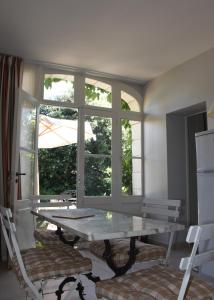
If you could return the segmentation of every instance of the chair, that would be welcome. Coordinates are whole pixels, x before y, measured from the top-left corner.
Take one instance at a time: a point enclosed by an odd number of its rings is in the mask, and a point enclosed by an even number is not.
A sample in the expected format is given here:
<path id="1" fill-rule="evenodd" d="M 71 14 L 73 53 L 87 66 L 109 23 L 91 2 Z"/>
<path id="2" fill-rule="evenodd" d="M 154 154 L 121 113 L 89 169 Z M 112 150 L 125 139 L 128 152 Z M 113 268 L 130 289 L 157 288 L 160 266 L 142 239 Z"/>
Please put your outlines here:
<path id="1" fill-rule="evenodd" d="M 57 299 L 60 300 L 64 285 L 70 282 L 78 281 L 77 287 L 81 299 L 83 299 L 83 288 L 78 274 L 83 274 L 90 271 L 92 267 L 90 259 L 83 257 L 78 251 L 67 245 L 55 245 L 54 247 L 32 248 L 26 250 L 20 251 L 16 237 L 16 227 L 12 220 L 12 214 L 10 209 L 2 207 L 0 207 L 0 220 L 3 233 L 13 268 L 19 280 L 21 287 L 25 288 L 26 293 L 32 297 L 33 299 L 42 300 L 45 293 L 44 290 L 45 284 L 48 279 L 60 278 L 64 278 L 56 292 Z"/>
<path id="2" fill-rule="evenodd" d="M 142 217 L 150 217 L 158 219 L 165 219 L 169 220 L 170 218 L 175 222 L 179 215 L 179 210 L 181 202 L 180 200 L 160 200 L 144 199 L 142 210 Z M 169 241 L 168 245 L 168 249 L 162 246 L 146 243 L 136 240 L 136 247 L 138 251 L 136 258 L 136 263 L 145 262 L 158 262 L 167 263 L 169 256 L 170 256 L 172 244 L 173 244 L 174 232 L 171 232 Z M 127 262 L 129 255 L 130 243 L 129 239 L 116 239 L 111 241 L 112 257 L 115 264 L 119 267 L 123 266 Z M 105 252 L 105 246 L 103 241 L 94 241 L 89 244 L 89 248 L 92 253 L 96 256 L 102 259 Z"/>
<path id="3" fill-rule="evenodd" d="M 37 225 L 35 224 L 34 236 L 37 241 L 38 241 L 44 245 L 48 246 L 61 245 L 62 243 L 72 245 L 78 241 L 79 237 L 74 236 L 74 235 L 59 228 L 56 230 L 45 229 L 41 229 L 37 228 Z M 43 209 L 52 208 L 62 208 L 66 207 L 68 210 L 72 205 L 73 207 L 74 203 L 67 200 L 71 197 L 67 194 L 64 195 L 50 196 L 45 195 L 31 196 L 32 205 L 33 209 L 40 209 L 45 208 Z M 53 203 L 50 199 L 54 199 Z"/>
<path id="4" fill-rule="evenodd" d="M 209 225 L 191 226 L 188 232 L 186 239 L 187 243 L 194 243 L 190 256 L 181 259 L 179 270 L 185 271 L 185 273 L 170 267 L 164 266 L 154 266 L 150 268 L 111 279 L 106 280 L 96 283 L 96 293 L 98 298 L 113 300 L 133 300 L 137 299 L 152 300 L 158 299 L 171 300 L 175 299 L 182 300 L 184 299 L 189 300 L 209 300 L 214 299 L 214 284 L 198 278 L 195 276 L 191 276 L 192 269 L 214 259 L 214 249 L 198 254 L 196 253 L 200 242 L 207 241 L 212 238 L 214 238 L 214 224 L 207 224 Z"/>

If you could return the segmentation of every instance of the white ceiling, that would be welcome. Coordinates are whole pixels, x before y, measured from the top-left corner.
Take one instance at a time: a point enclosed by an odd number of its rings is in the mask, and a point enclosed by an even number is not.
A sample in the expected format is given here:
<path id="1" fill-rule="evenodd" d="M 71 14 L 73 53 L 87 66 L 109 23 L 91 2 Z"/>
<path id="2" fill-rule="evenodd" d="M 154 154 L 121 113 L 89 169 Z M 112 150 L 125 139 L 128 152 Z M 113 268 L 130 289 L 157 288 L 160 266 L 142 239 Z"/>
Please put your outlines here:
<path id="1" fill-rule="evenodd" d="M 17 0 L 0 0 L 0 52 L 12 54 L 21 56 L 28 60 L 41 61 L 54 63 L 107 73 L 128 78 L 136 79 L 140 82 L 153 78 L 207 50 L 214 47 L 214 0 L 208 0 Z"/>

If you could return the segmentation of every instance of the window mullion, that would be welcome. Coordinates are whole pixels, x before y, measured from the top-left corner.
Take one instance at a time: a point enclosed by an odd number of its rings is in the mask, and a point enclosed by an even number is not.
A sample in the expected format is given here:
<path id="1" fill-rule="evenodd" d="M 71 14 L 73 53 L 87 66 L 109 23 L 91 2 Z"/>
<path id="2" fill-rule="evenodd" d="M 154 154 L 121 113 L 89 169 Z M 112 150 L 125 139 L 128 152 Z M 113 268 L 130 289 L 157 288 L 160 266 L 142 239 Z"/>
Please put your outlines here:
<path id="1" fill-rule="evenodd" d="M 112 107 L 113 111 L 112 126 L 112 159 L 111 164 L 112 162 L 112 197 L 113 199 L 117 199 L 117 204 L 115 201 L 114 203 L 115 207 L 120 204 L 120 200 L 121 178 L 121 161 L 120 157 L 121 155 L 120 150 L 121 146 L 120 129 L 120 120 L 119 116 L 120 106 L 120 90 L 116 83 L 115 85 L 112 86 Z"/>
<path id="2" fill-rule="evenodd" d="M 84 107 L 85 103 L 85 80 L 84 76 L 80 75 L 75 75 L 74 84 L 74 105 L 79 108 Z"/>
<path id="3" fill-rule="evenodd" d="M 83 108 L 79 108 L 78 123 L 78 140 L 77 163 L 77 190 L 78 200 L 77 202 L 78 206 L 83 206 L 84 204 L 84 188 L 85 190 L 84 183 L 84 166 L 85 162 L 84 151 L 84 123 L 85 113 Z"/>

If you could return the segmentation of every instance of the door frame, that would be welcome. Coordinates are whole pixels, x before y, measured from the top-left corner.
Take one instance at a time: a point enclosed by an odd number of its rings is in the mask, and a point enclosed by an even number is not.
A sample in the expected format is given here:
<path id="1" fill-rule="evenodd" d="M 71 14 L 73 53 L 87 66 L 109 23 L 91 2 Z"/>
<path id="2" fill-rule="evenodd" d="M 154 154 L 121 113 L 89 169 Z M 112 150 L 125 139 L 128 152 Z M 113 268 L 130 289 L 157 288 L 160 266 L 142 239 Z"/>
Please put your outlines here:
<path id="1" fill-rule="evenodd" d="M 182 212 L 180 217 L 178 221 L 184 224 L 188 227 L 190 222 L 189 213 L 190 208 L 189 191 L 189 176 L 188 143 L 187 118 L 194 115 L 206 112 L 206 102 L 203 102 L 171 112 L 166 115 L 167 139 L 167 157 L 168 179 L 168 198 L 175 199 L 182 199 Z M 177 129 L 174 123 L 176 119 L 180 122 L 181 130 L 181 139 L 182 149 L 181 147 L 182 154 L 176 156 L 176 154 L 172 152 L 172 145 L 178 143 L 180 147 L 180 142 L 177 135 Z M 178 176 L 175 170 L 175 160 L 177 160 L 179 165 L 182 169 L 180 176 L 181 178 L 179 182 Z M 177 242 L 184 242 L 186 235 L 186 230 L 184 233 L 180 232 L 178 233 Z M 182 194 L 182 189 L 185 191 Z"/>
<path id="2" fill-rule="evenodd" d="M 185 135 L 186 143 L 185 147 L 186 153 L 186 196 L 187 202 L 186 200 L 187 216 L 187 226 L 190 226 L 190 200 L 189 196 L 190 190 L 190 186 L 189 181 L 190 183 L 189 163 L 190 165 L 189 156 L 189 146 L 188 129 L 188 118 L 192 117 L 196 115 L 202 114 L 207 112 L 206 110 L 202 110 L 202 111 L 189 114 L 185 116 Z"/>

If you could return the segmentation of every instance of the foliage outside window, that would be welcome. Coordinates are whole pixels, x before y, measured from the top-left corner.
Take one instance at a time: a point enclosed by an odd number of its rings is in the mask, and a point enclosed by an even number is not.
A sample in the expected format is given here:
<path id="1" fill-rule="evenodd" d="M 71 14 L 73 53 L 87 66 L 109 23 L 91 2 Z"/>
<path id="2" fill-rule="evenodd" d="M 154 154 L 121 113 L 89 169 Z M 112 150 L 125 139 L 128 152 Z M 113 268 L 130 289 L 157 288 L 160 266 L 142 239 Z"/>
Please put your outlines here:
<path id="1" fill-rule="evenodd" d="M 77 143 L 72 143 L 72 144 L 59 147 L 39 149 L 39 170 L 40 190 L 40 194 L 46 195 L 59 194 L 65 191 L 70 190 L 76 190 L 76 182 L 77 164 L 76 160 L 77 152 Z M 46 105 L 40 105 L 40 114 L 51 117 L 56 119 L 77 120 L 78 114 L 77 110 L 66 108 L 52 106 Z"/>
<path id="2" fill-rule="evenodd" d="M 112 123 L 110 118 L 99 117 L 95 116 L 86 116 L 85 119 L 87 121 L 91 124 L 92 129 L 96 139 L 85 140 L 85 196 L 110 196 L 111 194 L 111 157 L 111 141 Z"/>
<path id="3" fill-rule="evenodd" d="M 121 119 L 122 142 L 122 193 L 126 195 L 141 195 L 142 191 L 141 180 L 142 182 L 141 173 L 141 122 L 137 121 L 133 121 L 128 119 Z"/>
<path id="4" fill-rule="evenodd" d="M 88 78 L 86 78 L 85 81 L 85 101 L 86 105 L 90 105 L 94 106 L 110 108 L 112 107 L 112 97 L 111 86 L 107 84 L 100 81 L 95 80 Z"/>
<path id="5" fill-rule="evenodd" d="M 73 103 L 74 101 L 74 76 L 70 75 L 56 74 L 45 74 L 44 83 L 44 99 L 49 100 L 64 102 L 68 102 Z"/>

